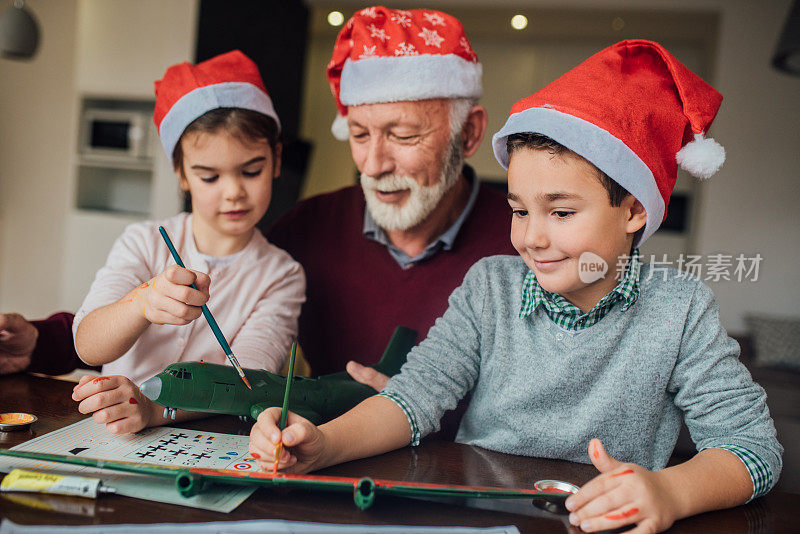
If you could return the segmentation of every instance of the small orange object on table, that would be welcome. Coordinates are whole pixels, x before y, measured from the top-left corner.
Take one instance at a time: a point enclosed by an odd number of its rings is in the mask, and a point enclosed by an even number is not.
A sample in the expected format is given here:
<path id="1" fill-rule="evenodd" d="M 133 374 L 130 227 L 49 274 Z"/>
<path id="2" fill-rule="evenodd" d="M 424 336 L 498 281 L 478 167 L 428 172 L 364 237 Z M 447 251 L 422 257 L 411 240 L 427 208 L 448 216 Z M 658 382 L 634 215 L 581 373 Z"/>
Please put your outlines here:
<path id="1" fill-rule="evenodd" d="M 4 413 L 0 414 L 0 431 L 8 431 L 25 430 L 29 428 L 32 423 L 38 420 L 38 418 L 32 414 L 20 412 L 14 412 L 10 413 Z"/>

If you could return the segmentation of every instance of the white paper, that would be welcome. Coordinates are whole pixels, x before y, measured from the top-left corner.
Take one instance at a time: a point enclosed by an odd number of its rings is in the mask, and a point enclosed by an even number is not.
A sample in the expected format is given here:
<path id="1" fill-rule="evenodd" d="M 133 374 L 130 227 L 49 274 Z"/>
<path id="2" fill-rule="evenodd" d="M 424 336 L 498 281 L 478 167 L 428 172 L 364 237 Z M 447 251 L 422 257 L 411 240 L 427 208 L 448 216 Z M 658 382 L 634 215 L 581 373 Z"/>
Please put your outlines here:
<path id="1" fill-rule="evenodd" d="M 78 457 L 190 467 L 255 471 L 260 470 L 248 451 L 249 436 L 244 436 L 162 427 L 149 428 L 135 434 L 115 435 L 107 433 L 104 426 L 88 418 L 79 422 L 35 438 L 12 448 L 14 450 L 66 455 Z M 201 494 L 188 498 L 182 497 L 175 488 L 174 479 L 154 476 L 105 470 L 74 465 L 0 456 L 0 471 L 5 472 L 18 468 L 95 477 L 102 479 L 104 484 L 115 488 L 118 494 L 149 500 L 224 512 L 232 511 L 255 491 L 255 487 L 232 485 L 213 485 Z"/>

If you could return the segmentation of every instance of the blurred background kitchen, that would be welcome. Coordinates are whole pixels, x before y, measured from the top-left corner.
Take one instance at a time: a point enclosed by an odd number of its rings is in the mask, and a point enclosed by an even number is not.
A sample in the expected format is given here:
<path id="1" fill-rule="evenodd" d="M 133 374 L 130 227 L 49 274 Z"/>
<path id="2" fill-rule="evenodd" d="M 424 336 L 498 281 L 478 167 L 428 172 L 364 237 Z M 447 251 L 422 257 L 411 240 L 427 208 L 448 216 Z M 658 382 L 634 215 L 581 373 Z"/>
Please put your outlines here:
<path id="1" fill-rule="evenodd" d="M 117 235 L 132 221 L 168 217 L 182 209 L 182 195 L 152 126 L 153 84 L 172 63 L 201 60 L 238 47 L 258 63 L 284 126 L 285 162 L 264 227 L 299 199 L 354 183 L 356 172 L 347 146 L 329 133 L 336 110 L 324 74 L 336 33 L 353 12 L 370 4 L 350 1 L 148 0 L 0 0 L 0 312 L 16 311 L 35 319 L 59 310 L 76 311 Z M 480 178 L 505 188 L 505 175 L 491 154 L 489 136 L 505 122 L 510 106 L 605 46 L 625 38 L 656 39 L 726 97 L 710 134 L 728 150 L 723 170 L 706 183 L 680 174 L 667 222 L 645 246 L 642 254 L 677 267 L 678 258 L 700 257 L 702 263 L 731 261 L 724 276 L 703 277 L 716 293 L 724 326 L 742 342 L 744 359 L 767 390 L 781 440 L 787 448 L 782 489 L 800 491 L 800 331 L 800 7 L 790 0 L 493 0 L 431 0 L 425 3 L 395 2 L 390 7 L 429 7 L 449 12 L 461 20 L 484 69 L 484 105 L 490 113 L 489 132 L 478 155 L 469 160 Z M 739 256 L 745 259 L 748 273 L 735 273 Z"/>

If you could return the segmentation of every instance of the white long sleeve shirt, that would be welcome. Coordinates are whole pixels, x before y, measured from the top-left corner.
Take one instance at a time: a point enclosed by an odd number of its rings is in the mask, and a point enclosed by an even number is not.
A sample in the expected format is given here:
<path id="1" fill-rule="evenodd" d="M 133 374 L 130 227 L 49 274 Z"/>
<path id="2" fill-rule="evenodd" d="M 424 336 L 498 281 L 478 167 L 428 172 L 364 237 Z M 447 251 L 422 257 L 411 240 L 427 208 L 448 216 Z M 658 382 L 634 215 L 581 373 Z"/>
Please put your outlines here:
<path id="1" fill-rule="evenodd" d="M 276 371 L 282 366 L 297 331 L 297 321 L 305 295 L 305 277 L 301 266 L 284 251 L 269 243 L 257 230 L 244 249 L 235 255 L 217 260 L 202 254 L 197 250 L 192 231 L 192 214 L 183 213 L 162 222 L 187 268 L 207 273 L 211 278 L 209 307 L 242 367 Z M 89 292 L 73 321 L 73 335 L 85 316 L 92 311 L 117 301 L 133 289 L 157 275 L 175 263 L 158 230 L 159 223 L 150 221 L 129 225 L 112 248 L 105 266 L 99 270 Z M 222 364 L 227 363 L 227 358 L 202 314 L 198 319 L 185 326 L 151 324 L 126 354 L 103 367 L 103 374 L 123 375 L 138 384 L 161 371 L 166 365 L 179 361 L 203 361 Z"/>

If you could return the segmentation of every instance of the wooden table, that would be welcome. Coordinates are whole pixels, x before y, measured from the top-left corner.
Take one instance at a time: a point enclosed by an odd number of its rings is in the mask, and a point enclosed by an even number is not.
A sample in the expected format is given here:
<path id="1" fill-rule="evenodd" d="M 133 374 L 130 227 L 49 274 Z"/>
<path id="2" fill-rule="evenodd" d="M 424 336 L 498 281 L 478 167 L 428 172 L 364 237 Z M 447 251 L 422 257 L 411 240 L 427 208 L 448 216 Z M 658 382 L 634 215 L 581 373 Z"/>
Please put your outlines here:
<path id="1" fill-rule="evenodd" d="M 378 496 L 372 508 L 359 511 L 348 494 L 296 490 L 278 491 L 261 488 L 231 513 L 227 514 L 117 496 L 103 496 L 96 501 L 64 497 L 66 503 L 77 502 L 72 513 L 44 512 L 0 497 L 0 517 L 24 524 L 58 524 L 69 525 L 114 523 L 197 522 L 267 518 L 335 523 L 482 526 L 515 525 L 523 532 L 581 532 L 566 522 L 566 517 L 550 514 L 535 507 L 528 501 L 460 501 L 438 502 Z M 440 483 L 526 487 L 540 479 L 559 479 L 582 485 L 596 474 L 592 466 L 567 462 L 507 455 L 461 444 L 431 441 L 415 448 L 408 447 L 385 455 L 332 467 L 319 472 L 326 475 L 358 476 Z M 0 377 L 0 412 L 28 412 L 40 417 L 29 432 L 0 432 L 0 447 L 7 448 L 83 419 L 70 397 L 73 384 L 48 378 L 19 374 Z M 679 521 L 669 532 L 744 533 L 800 532 L 800 495 L 774 492 L 750 504 L 725 511 L 710 513 Z M 174 426 L 198 430 L 248 434 L 250 426 L 233 417 L 219 416 Z"/>

